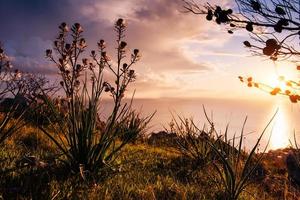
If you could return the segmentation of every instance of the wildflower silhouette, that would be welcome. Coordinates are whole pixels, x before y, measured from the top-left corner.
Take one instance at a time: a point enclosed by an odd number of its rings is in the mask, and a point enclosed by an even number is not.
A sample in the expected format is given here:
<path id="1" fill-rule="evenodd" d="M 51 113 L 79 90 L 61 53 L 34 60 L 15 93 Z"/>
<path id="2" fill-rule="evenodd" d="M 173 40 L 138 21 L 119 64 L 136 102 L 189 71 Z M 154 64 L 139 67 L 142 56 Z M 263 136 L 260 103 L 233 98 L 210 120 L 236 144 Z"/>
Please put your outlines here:
<path id="1" fill-rule="evenodd" d="M 66 158 L 62 159 L 74 170 L 78 172 L 86 171 L 93 172 L 107 168 L 113 168 L 113 164 L 115 159 L 125 145 L 134 140 L 144 131 L 152 116 L 141 118 L 135 111 L 131 109 L 131 104 L 122 104 L 128 85 L 135 81 L 136 75 L 133 67 L 140 58 L 140 54 L 138 49 L 134 49 L 127 61 L 128 53 L 127 44 L 124 40 L 126 27 L 125 19 L 118 19 L 115 24 L 114 28 L 117 36 L 116 43 L 116 55 L 117 59 L 114 63 L 106 51 L 106 42 L 102 39 L 97 43 L 98 49 L 92 50 L 89 57 L 83 57 L 87 47 L 86 41 L 82 34 L 84 30 L 79 23 L 75 23 L 71 28 L 65 23 L 60 23 L 58 36 L 54 43 L 53 49 L 46 50 L 46 57 L 55 64 L 58 69 L 61 79 L 60 84 L 64 91 L 66 100 L 65 117 L 60 120 L 58 132 L 54 124 L 50 131 L 47 127 L 41 126 L 40 128 L 58 147 Z M 113 100 L 114 106 L 103 128 L 97 130 L 97 124 L 99 120 L 98 110 L 100 105 L 100 99 L 104 93 L 109 93 Z M 114 81 L 111 82 L 104 79 L 104 70 L 108 71 L 114 77 Z M 53 113 L 57 112 L 52 102 L 45 98 L 45 100 L 51 109 Z M 54 136 L 51 131 L 57 131 Z M 59 119 L 62 115 L 56 114 Z"/>

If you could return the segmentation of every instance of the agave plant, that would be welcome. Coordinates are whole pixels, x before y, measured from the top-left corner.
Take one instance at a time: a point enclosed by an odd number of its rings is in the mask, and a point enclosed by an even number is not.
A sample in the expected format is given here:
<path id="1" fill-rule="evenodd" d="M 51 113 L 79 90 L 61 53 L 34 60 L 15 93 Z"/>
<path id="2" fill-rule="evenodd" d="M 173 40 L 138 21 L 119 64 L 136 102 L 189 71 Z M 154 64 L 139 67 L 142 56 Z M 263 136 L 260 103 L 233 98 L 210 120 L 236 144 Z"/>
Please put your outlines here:
<path id="1" fill-rule="evenodd" d="M 197 167 L 202 167 L 209 163 L 213 160 L 213 150 L 208 141 L 214 141 L 213 136 L 214 132 L 214 128 L 215 127 L 211 126 L 209 131 L 206 131 L 204 126 L 201 130 L 194 123 L 193 119 L 185 119 L 179 116 L 177 121 L 174 117 L 170 125 L 170 132 L 177 134 L 177 143 L 176 147 L 181 153 L 181 154 L 194 161 Z"/>
<path id="2" fill-rule="evenodd" d="M 145 117 L 141 117 L 140 114 L 135 111 L 127 112 L 127 116 L 123 117 L 122 120 L 117 122 L 116 127 L 116 132 L 121 133 L 119 137 L 122 143 L 123 144 L 119 146 L 122 146 L 128 143 L 133 142 L 138 137 L 143 137 L 146 132 L 147 128 L 147 126 L 151 120 L 155 113 L 155 112 L 149 116 Z"/>
<path id="3" fill-rule="evenodd" d="M 125 62 L 127 49 L 127 43 L 124 41 L 125 23 L 124 19 L 118 19 L 115 24 L 115 30 L 117 34 L 117 57 L 115 62 L 112 62 L 106 50 L 106 45 L 104 40 L 98 41 L 98 51 L 92 50 L 89 59 L 82 56 L 85 51 L 87 46 L 85 39 L 82 35 L 83 29 L 80 24 L 75 23 L 70 30 L 66 23 L 62 23 L 59 27 L 59 35 L 54 42 L 54 48 L 46 50 L 46 55 L 57 67 L 60 73 L 62 79 L 60 83 L 64 91 L 67 104 L 65 112 L 65 117 L 61 118 L 61 123 L 56 124 L 52 123 L 50 129 L 44 126 L 40 126 L 41 130 L 49 137 L 65 156 L 65 161 L 70 167 L 76 171 L 94 171 L 108 167 L 112 167 L 115 159 L 125 145 L 136 138 L 139 134 L 143 132 L 152 117 L 140 118 L 131 108 L 131 104 L 122 104 L 123 99 L 128 85 L 134 81 L 136 77 L 135 72 L 132 68 L 135 63 L 139 60 L 140 54 L 138 49 L 134 49 L 131 55 L 128 63 Z M 101 104 L 100 99 L 104 93 L 109 94 L 113 100 L 114 106 L 108 118 L 105 122 L 105 127 L 101 129 L 97 129 L 98 111 Z M 45 98 L 45 100 L 53 112 L 58 117 L 62 116 L 57 111 L 53 103 Z M 114 78 L 114 82 L 104 81 L 104 70 L 108 71 Z M 72 42 L 68 43 L 69 36 Z"/>
<path id="4" fill-rule="evenodd" d="M 221 188 L 225 190 L 223 192 L 220 196 L 221 199 L 232 200 L 237 200 L 240 195 L 251 182 L 253 175 L 260 165 L 265 151 L 267 150 L 268 143 L 261 154 L 257 156 L 256 152 L 262 138 L 268 127 L 273 120 L 277 112 L 276 112 L 262 132 L 257 140 L 257 141 L 249 153 L 245 152 L 242 148 L 244 137 L 244 128 L 248 117 L 246 117 L 242 127 L 241 134 L 237 137 L 234 135 L 232 139 L 228 139 L 228 125 L 226 128 L 225 133 L 221 136 L 217 136 L 217 142 L 208 142 L 217 156 L 217 161 L 212 163 L 221 181 Z M 205 115 L 209 123 L 213 126 L 212 122 L 208 117 L 204 108 Z M 238 140 L 238 144 L 235 143 L 236 138 Z"/>

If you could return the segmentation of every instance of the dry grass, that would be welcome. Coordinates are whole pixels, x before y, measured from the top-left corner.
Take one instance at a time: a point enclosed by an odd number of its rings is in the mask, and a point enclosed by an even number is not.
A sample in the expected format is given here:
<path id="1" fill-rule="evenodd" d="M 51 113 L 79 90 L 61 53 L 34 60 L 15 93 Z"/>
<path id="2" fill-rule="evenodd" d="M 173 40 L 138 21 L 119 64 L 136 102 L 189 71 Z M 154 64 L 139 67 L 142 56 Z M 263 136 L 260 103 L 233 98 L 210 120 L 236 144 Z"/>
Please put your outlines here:
<path id="1" fill-rule="evenodd" d="M 220 195 L 222 191 L 218 186 L 218 180 L 213 178 L 214 171 L 213 167 L 209 165 L 201 169 L 193 169 L 191 160 L 183 157 L 174 149 L 167 147 L 156 147 L 141 143 L 131 144 L 126 147 L 116 162 L 120 164 L 116 171 L 108 171 L 88 176 L 86 181 L 82 180 L 81 175 L 70 173 L 60 164 L 48 158 L 55 156 L 55 148 L 48 140 L 33 127 L 25 127 L 12 138 L 2 147 L 0 152 L 1 162 L 1 175 L 0 194 L 5 199 L 34 199 L 38 198 L 49 199 L 143 199 L 222 199 Z M 241 194 L 240 199 L 264 199 L 268 200 L 275 199 L 296 199 L 299 194 L 299 190 L 290 185 L 286 177 L 286 173 L 279 173 L 274 161 L 276 152 L 273 152 L 269 158 L 267 153 L 264 165 L 267 171 L 267 175 L 262 182 L 257 181 L 249 187 Z M 29 165 L 22 168 L 15 168 L 17 161 L 23 158 L 25 154 L 29 154 L 38 158 L 42 161 L 51 163 L 51 165 L 45 168 Z M 24 145 L 24 137 L 27 141 L 33 138 L 34 149 Z M 50 151 L 44 151 L 45 148 L 50 149 Z M 9 170 L 14 169 L 10 172 L 2 170 Z M 36 138 L 31 136 L 37 134 Z"/>

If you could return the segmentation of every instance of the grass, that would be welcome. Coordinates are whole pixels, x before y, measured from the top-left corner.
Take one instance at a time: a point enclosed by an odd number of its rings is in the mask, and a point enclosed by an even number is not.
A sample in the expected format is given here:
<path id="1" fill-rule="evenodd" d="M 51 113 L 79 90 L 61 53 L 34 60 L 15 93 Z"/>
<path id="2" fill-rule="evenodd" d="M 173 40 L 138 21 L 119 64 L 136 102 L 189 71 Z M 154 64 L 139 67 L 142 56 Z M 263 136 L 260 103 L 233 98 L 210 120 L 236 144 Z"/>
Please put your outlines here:
<path id="1" fill-rule="evenodd" d="M 247 116 L 244 122 L 239 137 L 234 134 L 233 138 L 229 138 L 228 132 L 229 126 L 227 126 L 224 133 L 216 133 L 213 121 L 208 116 L 203 105 L 203 110 L 210 127 L 208 131 L 202 130 L 197 127 L 192 119 L 189 120 L 178 117 L 180 120 L 176 120 L 173 116 L 173 122 L 171 125 L 171 132 L 178 135 L 178 148 L 181 154 L 193 160 L 199 168 L 210 163 L 214 168 L 217 175 L 215 178 L 213 173 L 211 174 L 212 180 L 216 179 L 216 184 L 222 192 L 219 194 L 218 199 L 231 200 L 236 200 L 240 198 L 242 192 L 246 190 L 252 182 L 253 176 L 259 177 L 254 173 L 261 172 L 261 164 L 264 153 L 266 149 L 259 155 L 256 154 L 257 149 L 266 130 L 274 118 L 276 113 L 271 119 L 263 131 L 259 136 L 257 141 L 248 154 L 242 147 L 244 140 L 244 130 L 247 119 Z"/>
<path id="2" fill-rule="evenodd" d="M 38 133 L 39 130 L 32 127 L 24 127 L 21 131 L 7 141 L 0 151 L 1 163 L 0 161 L 1 173 L 0 195 L 5 199 L 120 199 L 219 199 L 223 192 L 222 184 L 217 185 L 218 179 L 212 179 L 218 175 L 213 165 L 207 165 L 198 170 L 193 169 L 193 160 L 183 156 L 177 149 L 164 146 L 152 146 L 144 142 L 139 141 L 134 144 L 128 144 L 124 149 L 116 161 L 116 163 L 123 163 L 117 170 L 107 169 L 108 171 L 88 176 L 84 181 L 79 173 L 72 173 L 59 162 L 50 159 L 55 157 L 57 152 L 55 146 L 51 145 L 48 138 Z M 273 157 L 264 161 L 264 166 L 268 172 L 263 181 L 257 181 L 240 194 L 239 199 L 277 199 L 286 196 L 292 199 L 298 195 L 299 191 L 290 185 L 287 180 L 286 173 L 281 174 L 275 170 L 277 167 L 274 163 L 274 152 Z M 38 166 L 30 165 L 16 168 L 18 161 L 22 160 L 26 154 L 35 157 L 44 162 L 51 163 L 51 166 L 43 168 Z M 29 148 L 31 143 L 27 142 L 27 146 L 23 144 L 24 138 L 35 140 L 34 147 Z M 37 137 L 32 137 L 32 133 L 38 135 Z M 50 150 L 45 151 L 45 147 Z M 264 156 L 268 158 L 268 153 Z"/>

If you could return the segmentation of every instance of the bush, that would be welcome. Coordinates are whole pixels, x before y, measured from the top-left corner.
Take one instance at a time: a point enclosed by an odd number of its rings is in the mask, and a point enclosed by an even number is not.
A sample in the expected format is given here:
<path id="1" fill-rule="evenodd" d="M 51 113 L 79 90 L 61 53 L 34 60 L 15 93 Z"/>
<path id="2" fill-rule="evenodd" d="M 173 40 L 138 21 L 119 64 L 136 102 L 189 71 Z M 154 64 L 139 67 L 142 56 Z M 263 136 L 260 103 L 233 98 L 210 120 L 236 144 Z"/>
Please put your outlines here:
<path id="1" fill-rule="evenodd" d="M 228 139 L 228 126 L 226 129 L 223 137 L 218 137 L 217 142 L 208 142 L 217 156 L 219 162 L 213 162 L 213 165 L 219 177 L 221 184 L 221 188 L 224 188 L 223 192 L 219 195 L 221 199 L 232 200 L 237 200 L 241 194 L 245 189 L 251 182 L 253 176 L 261 166 L 261 162 L 264 154 L 268 145 L 268 143 L 264 150 L 258 157 L 255 153 L 264 134 L 267 128 L 270 124 L 274 118 L 276 113 L 269 122 L 259 137 L 253 148 L 251 149 L 249 153 L 245 152 L 242 148 L 243 141 L 244 137 L 244 129 L 247 119 L 245 119 L 242 129 L 241 134 L 239 137 L 234 136 L 232 139 Z M 238 139 L 238 144 L 234 144 L 236 139 Z M 210 123 L 211 124 L 210 120 L 208 120 Z"/>
<path id="2" fill-rule="evenodd" d="M 44 99 L 50 109 L 57 117 L 60 122 L 56 125 L 50 122 L 50 127 L 40 126 L 40 128 L 54 143 L 58 147 L 65 157 L 65 161 L 75 172 L 81 172 L 82 176 L 88 171 L 93 172 L 107 168 L 112 168 L 115 160 L 124 146 L 128 143 L 134 140 L 143 132 L 151 117 L 142 118 L 131 109 L 131 105 L 121 103 L 128 85 L 134 81 L 136 77 L 135 72 L 131 67 L 140 59 L 140 54 L 138 49 L 133 50 L 129 63 L 124 62 L 126 55 L 127 42 L 123 41 L 126 26 L 124 19 L 118 19 L 114 26 L 117 33 L 117 57 L 116 66 L 114 66 L 105 50 L 105 41 L 101 39 L 98 43 L 98 51 L 91 50 L 90 59 L 82 57 L 83 53 L 86 49 L 87 45 L 82 35 L 83 29 L 80 24 L 76 23 L 71 27 L 71 35 L 69 29 L 66 23 L 62 23 L 59 27 L 59 36 L 54 42 L 54 48 L 46 50 L 46 55 L 58 68 L 62 79 L 60 83 L 67 99 L 67 104 L 65 110 L 65 116 L 61 117 L 54 104 L 45 97 Z M 112 97 L 114 104 L 111 114 L 105 122 L 105 127 L 100 130 L 96 130 L 99 121 L 98 110 L 100 99 L 105 91 Z M 113 82 L 104 81 L 104 70 L 108 70 L 114 78 Z M 71 43 L 68 43 L 68 37 L 71 37 Z"/>
<path id="3" fill-rule="evenodd" d="M 17 70 L 14 72 L 11 71 L 11 64 L 8 57 L 5 53 L 0 43 L 0 105 L 1 110 L 0 123 L 0 145 L 9 137 L 18 130 L 26 124 L 23 120 L 23 117 L 26 111 L 23 107 L 27 105 L 22 98 L 27 92 L 22 89 L 26 86 L 24 83 L 22 88 L 16 83 L 21 83 L 20 78 L 21 73 Z M 9 96 L 13 97 L 9 99 L 6 98 Z"/>
<path id="4" fill-rule="evenodd" d="M 202 130 L 197 127 L 192 119 L 186 119 L 179 117 L 177 121 L 173 116 L 173 120 L 170 124 L 170 131 L 176 133 L 177 137 L 176 141 L 177 145 L 174 147 L 181 152 L 182 155 L 193 160 L 197 167 L 202 167 L 206 165 L 211 162 L 214 158 L 213 154 L 213 150 L 209 143 L 215 141 L 213 137 L 214 132 L 214 128 L 212 125 L 209 131 Z"/>

